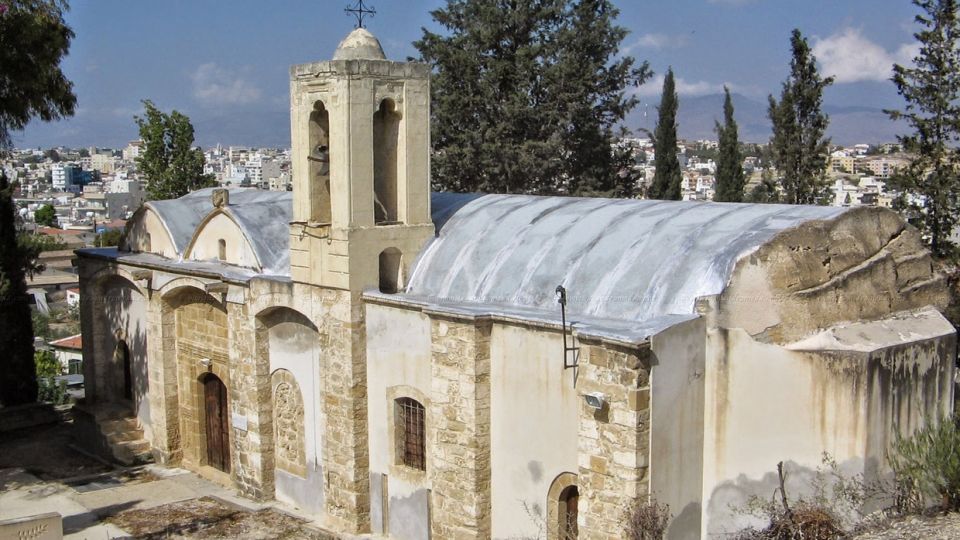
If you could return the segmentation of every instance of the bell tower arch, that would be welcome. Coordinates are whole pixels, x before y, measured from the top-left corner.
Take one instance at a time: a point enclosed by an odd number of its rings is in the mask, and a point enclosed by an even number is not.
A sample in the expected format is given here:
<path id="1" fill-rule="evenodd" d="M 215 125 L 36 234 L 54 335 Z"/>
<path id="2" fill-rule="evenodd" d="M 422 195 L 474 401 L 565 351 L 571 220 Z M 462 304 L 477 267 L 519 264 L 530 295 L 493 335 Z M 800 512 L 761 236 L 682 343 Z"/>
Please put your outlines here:
<path id="1" fill-rule="evenodd" d="M 387 61 L 379 42 L 366 28 L 357 28 L 342 41 L 332 60 L 294 66 L 291 70 L 291 122 L 294 202 L 291 234 L 291 270 L 294 281 L 343 290 L 359 291 L 379 286 L 379 255 L 385 251 L 399 252 L 408 265 L 434 231 L 430 213 L 429 150 L 429 68 L 426 64 Z"/>

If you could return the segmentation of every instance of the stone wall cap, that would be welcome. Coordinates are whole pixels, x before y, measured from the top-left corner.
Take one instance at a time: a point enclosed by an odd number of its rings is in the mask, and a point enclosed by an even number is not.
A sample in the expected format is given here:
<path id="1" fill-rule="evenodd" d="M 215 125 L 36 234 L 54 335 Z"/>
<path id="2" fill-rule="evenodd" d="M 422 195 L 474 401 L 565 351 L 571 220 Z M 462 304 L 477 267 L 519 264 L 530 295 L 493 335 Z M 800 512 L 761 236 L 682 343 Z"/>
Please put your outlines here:
<path id="1" fill-rule="evenodd" d="M 871 352 L 932 339 L 942 338 L 956 334 L 956 329 L 935 307 L 929 306 L 918 310 L 896 312 L 876 321 L 842 323 L 830 327 L 796 342 L 786 345 L 787 349 L 799 351 L 830 351 Z"/>

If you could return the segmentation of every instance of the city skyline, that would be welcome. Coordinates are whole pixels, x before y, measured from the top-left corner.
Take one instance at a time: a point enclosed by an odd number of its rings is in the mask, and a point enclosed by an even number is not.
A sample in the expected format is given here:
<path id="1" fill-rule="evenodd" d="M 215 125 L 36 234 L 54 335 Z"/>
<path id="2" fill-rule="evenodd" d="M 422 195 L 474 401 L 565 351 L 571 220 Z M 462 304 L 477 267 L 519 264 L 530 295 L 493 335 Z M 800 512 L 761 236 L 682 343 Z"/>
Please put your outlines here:
<path id="1" fill-rule="evenodd" d="M 21 147 L 72 145 L 120 146 L 137 135 L 133 117 L 141 111 L 140 99 L 150 99 L 163 109 L 178 109 L 192 118 L 200 145 L 229 144 L 268 146 L 289 146 L 288 71 L 289 65 L 329 58 L 341 38 L 353 27 L 355 21 L 342 11 L 346 3 L 285 2 L 282 9 L 264 11 L 261 4 L 242 1 L 225 6 L 211 2 L 142 5 L 106 0 L 98 2 L 75 2 L 66 19 L 77 35 L 62 69 L 74 83 L 79 105 L 74 118 L 49 124 L 33 121 L 23 133 L 14 133 L 14 144 Z M 727 83 L 745 105 L 738 107 L 746 125 L 761 123 L 765 95 L 777 92 L 788 70 L 790 29 L 798 26 L 811 41 L 825 75 L 837 75 L 837 83 L 825 92 L 825 103 L 836 111 L 854 110 L 853 122 L 872 122 L 865 132 L 872 134 L 883 120 L 880 109 L 902 105 L 888 77 L 890 64 L 911 58 L 914 8 L 905 0 L 877 2 L 774 2 L 763 0 L 702 0 L 670 3 L 615 2 L 621 11 L 618 22 L 631 32 L 623 42 L 623 53 L 648 61 L 658 76 L 635 91 L 642 104 L 627 120 L 627 128 L 650 127 L 660 88 L 660 75 L 673 65 L 681 98 L 681 134 L 696 137 L 704 133 L 683 133 L 695 124 L 710 127 L 712 99 Z M 380 39 L 389 58 L 400 60 L 417 54 L 411 43 L 422 35 L 421 26 L 438 31 L 428 12 L 445 4 L 436 0 L 401 4 L 374 2 L 378 14 L 366 24 Z M 850 123 L 838 115 L 838 130 Z"/>

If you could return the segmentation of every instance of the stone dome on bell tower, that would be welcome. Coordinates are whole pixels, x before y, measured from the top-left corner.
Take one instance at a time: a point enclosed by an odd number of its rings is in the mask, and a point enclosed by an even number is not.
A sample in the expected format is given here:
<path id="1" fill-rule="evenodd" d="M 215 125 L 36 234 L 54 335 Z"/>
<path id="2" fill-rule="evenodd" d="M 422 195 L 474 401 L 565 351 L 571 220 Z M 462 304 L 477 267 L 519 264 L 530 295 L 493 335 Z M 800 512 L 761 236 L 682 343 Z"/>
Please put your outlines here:
<path id="1" fill-rule="evenodd" d="M 343 39 L 338 46 L 333 56 L 333 60 L 385 60 L 386 57 L 379 41 L 374 35 L 365 28 L 359 27 L 354 30 Z"/>

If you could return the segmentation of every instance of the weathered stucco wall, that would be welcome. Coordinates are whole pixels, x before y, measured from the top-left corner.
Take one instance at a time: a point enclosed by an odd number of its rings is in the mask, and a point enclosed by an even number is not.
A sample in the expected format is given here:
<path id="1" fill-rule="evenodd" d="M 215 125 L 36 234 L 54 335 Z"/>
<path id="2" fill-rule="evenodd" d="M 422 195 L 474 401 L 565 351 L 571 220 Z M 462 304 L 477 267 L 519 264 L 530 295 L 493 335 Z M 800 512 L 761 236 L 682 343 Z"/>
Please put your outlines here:
<path id="1" fill-rule="evenodd" d="M 371 525 L 374 533 L 389 532 L 391 537 L 406 540 L 429 539 L 428 505 L 429 473 L 433 467 L 428 453 L 427 460 L 427 474 L 420 473 L 397 463 L 394 446 L 393 401 L 400 397 L 412 397 L 426 406 L 428 426 L 430 421 L 428 397 L 431 393 L 431 356 L 430 319 L 420 312 L 368 303 L 366 307 L 368 382 L 368 427 L 370 446 L 370 470 L 375 479 L 372 483 L 371 496 L 372 514 L 376 516 Z"/>
<path id="2" fill-rule="evenodd" d="M 705 533 L 716 535 L 759 524 L 730 510 L 731 505 L 742 505 L 750 495 L 769 496 L 776 484 L 776 463 L 788 460 L 796 483 L 787 487 L 793 495 L 801 495 L 826 451 L 833 456 L 846 474 L 864 473 L 868 479 L 883 471 L 885 453 L 896 432 L 909 433 L 922 423 L 924 416 L 943 411 L 952 403 L 955 339 L 951 325 L 933 310 L 926 321 L 918 326 L 909 314 L 905 322 L 888 319 L 890 336 L 909 336 L 896 345 L 863 341 L 853 346 L 834 345 L 834 350 L 794 350 L 758 341 L 741 329 L 712 329 L 708 331 L 704 479 Z M 854 335 L 869 334 L 862 328 L 853 330 Z M 868 329 L 873 323 L 859 323 Z"/>
<path id="3" fill-rule="evenodd" d="M 657 502 L 669 505 L 673 518 L 670 523 L 667 538 L 679 540 L 698 537 L 701 529 L 702 501 L 704 394 L 706 337 L 704 320 L 700 318 L 674 326 L 652 338 L 651 382 L 650 471 L 651 493 Z"/>
<path id="4" fill-rule="evenodd" d="M 201 261 L 210 260 L 219 260 L 219 243 L 221 239 L 225 242 L 225 263 L 245 267 L 259 269 L 260 265 L 248 241 L 234 221 L 222 213 L 215 215 L 202 225 L 184 256 L 184 259 Z"/>
<path id="5" fill-rule="evenodd" d="M 490 407 L 491 455 L 492 537 L 497 539 L 534 537 L 547 521 L 547 494 L 554 481 L 561 473 L 578 473 L 577 450 L 579 400 L 574 383 L 574 370 L 563 368 L 563 341 L 560 333 L 542 331 L 522 326 L 494 324 L 491 335 Z"/>
<path id="6" fill-rule="evenodd" d="M 153 253 L 168 258 L 177 258 L 177 250 L 173 244 L 168 232 L 155 212 L 149 208 L 145 207 L 137 212 L 138 216 L 130 220 L 130 225 L 124 236 L 121 247 L 128 251 Z"/>
<path id="7" fill-rule="evenodd" d="M 81 305 L 81 316 L 85 320 L 83 328 L 86 387 L 90 402 L 106 402 L 127 403 L 124 398 L 125 386 L 124 366 L 117 345 L 121 339 L 126 345 L 129 353 L 132 388 L 132 405 L 148 441 L 153 441 L 150 399 L 150 378 L 147 353 L 148 336 L 147 301 L 140 289 L 131 281 L 129 273 L 119 271 L 111 265 L 88 261 L 81 265 L 81 281 L 83 301 Z"/>
<path id="8" fill-rule="evenodd" d="M 322 441 L 325 425 L 322 409 L 324 373 L 320 365 L 320 343 L 318 331 L 307 318 L 291 310 L 282 308 L 273 311 L 260 319 L 267 328 L 269 358 L 273 399 L 273 409 L 275 433 L 278 425 L 283 429 L 297 429 L 301 432 L 304 454 L 300 460 L 295 459 L 287 466 L 278 457 L 275 461 L 275 495 L 278 500 L 289 503 L 314 514 L 320 514 L 323 508 Z M 298 419 L 297 411 L 288 410 L 277 402 L 277 386 L 283 384 L 276 375 L 281 370 L 288 372 L 294 380 L 293 384 L 285 382 L 290 391 L 299 391 L 303 416 Z M 283 415 L 291 415 L 288 420 Z"/>

